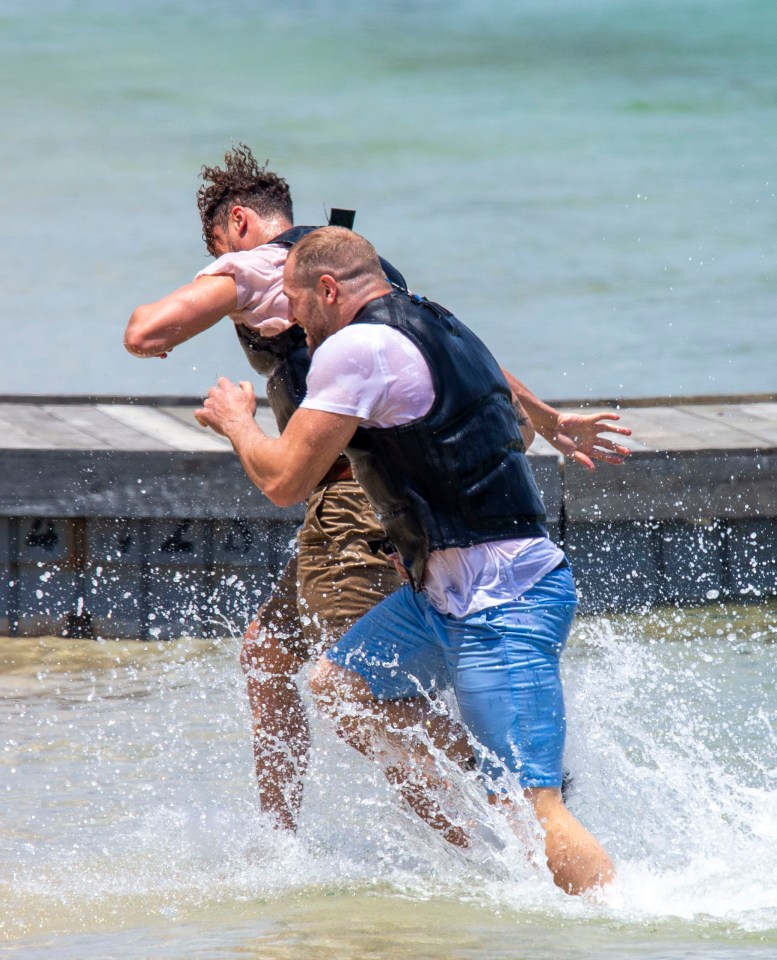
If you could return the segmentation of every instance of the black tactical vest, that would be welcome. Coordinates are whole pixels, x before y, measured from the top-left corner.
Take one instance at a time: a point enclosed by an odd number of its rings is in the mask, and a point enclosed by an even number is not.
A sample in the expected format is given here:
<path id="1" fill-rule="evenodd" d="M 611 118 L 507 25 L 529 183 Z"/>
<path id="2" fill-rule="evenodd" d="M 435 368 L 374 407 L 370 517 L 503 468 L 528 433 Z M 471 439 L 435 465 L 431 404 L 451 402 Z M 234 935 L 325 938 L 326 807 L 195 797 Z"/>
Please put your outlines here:
<path id="1" fill-rule="evenodd" d="M 236 333 L 251 366 L 258 373 L 267 378 L 267 397 L 280 431 L 284 429 L 289 420 L 304 398 L 306 390 L 306 379 L 310 363 L 304 330 L 296 325 L 279 335 L 266 337 L 241 324 L 235 324 Z M 317 228 L 313 226 L 295 226 L 277 236 L 269 243 L 291 247 L 304 236 Z M 390 282 L 399 288 L 406 289 L 405 279 L 391 264 L 381 258 L 381 263 Z"/>
<path id="2" fill-rule="evenodd" d="M 509 388 L 494 357 L 475 335 L 443 307 L 406 292 L 394 291 L 365 305 L 351 323 L 388 324 L 410 338 L 428 361 L 436 397 L 430 412 L 420 419 L 392 428 L 359 428 L 347 450 L 356 479 L 361 483 L 380 521 L 397 550 L 415 588 L 419 589 L 429 553 L 433 550 L 515 538 L 546 536 L 544 506 L 526 456 Z"/>

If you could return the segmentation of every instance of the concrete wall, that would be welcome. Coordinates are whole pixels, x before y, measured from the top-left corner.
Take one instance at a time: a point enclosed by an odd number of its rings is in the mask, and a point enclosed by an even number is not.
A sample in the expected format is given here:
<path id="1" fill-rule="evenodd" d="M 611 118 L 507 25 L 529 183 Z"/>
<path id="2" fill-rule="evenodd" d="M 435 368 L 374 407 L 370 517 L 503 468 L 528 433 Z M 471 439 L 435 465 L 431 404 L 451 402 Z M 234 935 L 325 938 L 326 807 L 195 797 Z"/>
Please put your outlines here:
<path id="1" fill-rule="evenodd" d="M 0 634 L 164 638 L 240 631 L 256 610 L 283 564 L 303 509 L 278 510 L 249 483 L 227 443 L 193 425 L 190 400 L 177 405 L 0 401 Z M 731 598 L 753 600 L 777 595 L 777 403 L 690 404 L 623 410 L 623 419 L 635 430 L 630 461 L 622 467 L 601 465 L 594 473 L 562 461 L 546 442 L 538 440 L 531 460 L 547 506 L 550 534 L 567 550 L 578 582 L 582 611 L 628 610 L 661 603 L 701 603 Z M 266 409 L 259 416 L 270 430 Z"/>
<path id="2" fill-rule="evenodd" d="M 169 520 L 38 517 L 34 518 L 0 518 L 0 633 L 26 635 L 42 634 L 165 639 L 182 635 L 207 636 L 242 628 L 259 605 L 286 559 L 296 520 L 210 520 L 179 518 Z"/>
<path id="3" fill-rule="evenodd" d="M 164 519 L 41 517 L 0 518 L 0 634 L 40 635 L 44 634 L 165 639 L 182 635 L 207 636 L 242 629 L 255 612 L 286 559 L 299 516 L 297 512 L 283 519 L 180 518 Z M 637 609 L 661 603 L 702 603 L 723 599 L 755 600 L 777 594 L 777 518 L 644 519 L 607 518 L 596 522 L 571 522 L 562 516 L 550 524 L 551 536 L 564 547 L 572 563 L 581 599 L 581 613 Z"/>

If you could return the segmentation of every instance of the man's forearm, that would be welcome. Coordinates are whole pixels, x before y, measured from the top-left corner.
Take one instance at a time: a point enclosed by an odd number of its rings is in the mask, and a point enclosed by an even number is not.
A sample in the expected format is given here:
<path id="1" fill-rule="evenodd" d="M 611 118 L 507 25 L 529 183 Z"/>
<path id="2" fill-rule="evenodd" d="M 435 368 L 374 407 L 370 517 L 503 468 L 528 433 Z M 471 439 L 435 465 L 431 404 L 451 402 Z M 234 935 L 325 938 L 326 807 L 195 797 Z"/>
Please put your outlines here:
<path id="1" fill-rule="evenodd" d="M 280 437 L 268 437 L 254 421 L 256 402 L 251 383 L 245 382 L 236 385 L 221 377 L 216 386 L 210 389 L 202 408 L 195 412 L 195 417 L 201 425 L 210 427 L 229 439 L 249 478 L 277 506 L 290 506 L 306 498 L 349 442 L 359 423 L 358 418 L 333 414 L 321 411 L 297 409 Z"/>
<path id="2" fill-rule="evenodd" d="M 620 464 L 630 453 L 628 448 L 608 437 L 608 433 L 624 436 L 631 436 L 631 430 L 616 423 L 620 418 L 619 414 L 609 411 L 596 412 L 587 414 L 577 413 L 562 413 L 539 399 L 520 381 L 507 371 L 502 371 L 517 402 L 525 409 L 537 431 L 550 443 L 564 455 L 590 469 L 594 469 L 594 459 L 613 464 Z"/>
<path id="3" fill-rule="evenodd" d="M 138 306 L 133 312 L 125 330 L 124 341 L 125 348 L 134 355 L 142 358 L 162 355 L 214 325 L 225 316 L 236 309 L 237 297 L 236 285 L 233 277 L 218 275 L 203 277 L 175 291 L 157 302 Z"/>
<path id="4" fill-rule="evenodd" d="M 153 312 L 154 304 L 139 306 L 133 311 L 125 331 L 124 340 L 124 347 L 136 357 L 143 358 L 162 356 L 185 339 L 181 334 L 181 325 L 170 319 L 163 323 L 159 319 Z"/>
<path id="5" fill-rule="evenodd" d="M 553 435 L 558 427 L 559 411 L 544 402 L 531 392 L 527 386 L 503 368 L 502 371 L 515 398 L 528 415 L 536 431 L 546 438 Z"/>
<path id="6" fill-rule="evenodd" d="M 281 506 L 288 506 L 301 500 L 307 495 L 307 490 L 300 496 L 295 496 L 295 491 L 288 490 L 288 482 L 281 469 L 278 446 L 278 439 L 267 436 L 253 419 L 249 421 L 237 422 L 227 427 L 224 431 L 250 480 L 256 486 L 275 504 Z"/>
<path id="7" fill-rule="evenodd" d="M 353 431 L 342 435 L 342 440 L 327 437 L 325 429 L 321 429 L 321 442 L 295 430 L 295 424 L 279 437 L 268 437 L 252 418 L 239 420 L 227 426 L 224 431 L 250 480 L 277 506 L 288 507 L 305 500 L 319 482 L 344 447 Z"/>

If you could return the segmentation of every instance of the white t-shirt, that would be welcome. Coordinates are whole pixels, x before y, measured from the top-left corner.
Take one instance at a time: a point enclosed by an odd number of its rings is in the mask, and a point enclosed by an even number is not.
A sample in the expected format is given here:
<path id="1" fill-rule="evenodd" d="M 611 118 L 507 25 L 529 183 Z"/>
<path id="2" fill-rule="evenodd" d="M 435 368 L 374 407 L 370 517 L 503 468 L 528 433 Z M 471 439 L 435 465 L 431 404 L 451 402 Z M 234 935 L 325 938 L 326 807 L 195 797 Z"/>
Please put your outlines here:
<path id="1" fill-rule="evenodd" d="M 366 324 L 352 324 L 326 339 L 314 352 L 307 380 L 307 392 L 302 407 L 361 418 L 366 427 L 389 427 L 409 422 L 426 414 L 434 402 L 434 391 L 430 372 L 422 355 L 410 339 L 395 329 L 384 325 Z"/>
<path id="2" fill-rule="evenodd" d="M 357 417 L 368 427 L 390 427 L 409 422 L 425 415 L 435 399 L 432 378 L 424 357 L 412 341 L 394 328 L 385 325 L 357 323 L 346 327 L 325 340 L 314 353 L 307 381 L 307 392 L 301 407 Z M 564 559 L 564 553 L 546 537 L 494 541 L 463 548 L 449 548 L 432 552 L 425 571 L 423 586 L 433 606 L 441 613 L 462 617 L 519 597 Z"/>
<path id="3" fill-rule="evenodd" d="M 291 326 L 288 317 L 288 301 L 283 292 L 283 272 L 289 249 L 282 245 L 266 244 L 247 251 L 226 253 L 196 275 L 195 279 L 205 276 L 226 275 L 234 278 L 237 290 L 237 310 L 229 316 L 234 322 L 255 330 L 265 336 L 275 336 Z"/>

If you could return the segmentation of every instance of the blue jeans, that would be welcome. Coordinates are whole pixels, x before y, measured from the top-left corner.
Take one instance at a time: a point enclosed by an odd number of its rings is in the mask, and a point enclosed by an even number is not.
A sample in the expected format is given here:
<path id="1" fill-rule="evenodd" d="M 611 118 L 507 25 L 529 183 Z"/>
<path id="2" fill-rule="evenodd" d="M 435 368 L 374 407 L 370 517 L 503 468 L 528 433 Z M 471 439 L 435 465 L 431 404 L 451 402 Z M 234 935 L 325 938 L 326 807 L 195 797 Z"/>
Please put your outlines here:
<path id="1" fill-rule="evenodd" d="M 496 781 L 506 770 L 517 775 L 522 787 L 560 787 L 566 722 L 559 666 L 577 604 L 572 573 L 567 566 L 551 571 L 521 597 L 460 619 L 436 612 L 424 595 L 404 586 L 361 618 L 326 654 L 327 659 L 362 676 L 378 701 L 408 698 L 444 688 L 453 688 L 463 722 L 483 750 L 480 759 L 482 771 Z"/>

